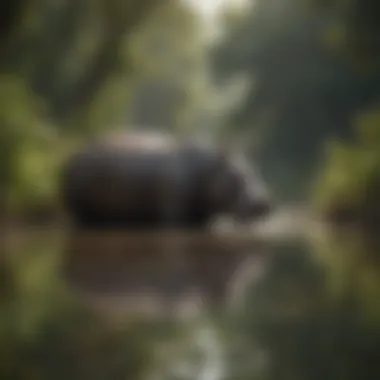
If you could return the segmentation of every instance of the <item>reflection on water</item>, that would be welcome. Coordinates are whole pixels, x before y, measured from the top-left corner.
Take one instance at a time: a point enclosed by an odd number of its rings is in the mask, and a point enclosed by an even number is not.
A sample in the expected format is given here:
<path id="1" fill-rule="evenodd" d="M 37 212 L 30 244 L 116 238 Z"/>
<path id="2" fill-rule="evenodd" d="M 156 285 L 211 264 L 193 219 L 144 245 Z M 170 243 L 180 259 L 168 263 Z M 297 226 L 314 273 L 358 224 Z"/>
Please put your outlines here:
<path id="1" fill-rule="evenodd" d="M 10 301 L 3 299 L 0 330 L 1 338 L 0 378 L 35 379 L 216 379 L 306 379 L 380 379 L 380 328 L 380 267 L 378 238 L 365 236 L 358 230 L 329 231 L 309 239 L 268 242 L 234 240 L 209 236 L 170 235 L 137 237 L 124 234 L 95 235 L 87 234 L 58 238 L 51 232 L 40 233 L 12 252 L 11 263 L 14 270 L 14 296 Z"/>
<path id="2" fill-rule="evenodd" d="M 247 291 L 245 307 L 233 322 L 237 331 L 236 337 L 238 344 L 232 357 L 240 357 L 240 362 L 235 363 L 236 371 L 253 362 L 257 351 L 266 359 L 263 366 L 256 365 L 255 378 L 276 379 L 380 379 L 380 366 L 377 358 L 380 353 L 380 319 L 378 302 L 380 294 L 379 242 L 373 238 L 365 237 L 358 231 L 334 231 L 305 243 L 279 244 L 272 249 L 265 276 L 253 283 Z M 242 378 L 232 370 L 231 379 Z M 245 374 L 251 379 L 253 370 Z"/>
<path id="3" fill-rule="evenodd" d="M 138 314 L 142 317 L 154 318 L 179 316 L 190 317 L 205 311 L 222 312 L 234 301 L 231 297 L 239 287 L 242 276 L 246 281 L 257 272 L 258 263 L 265 260 L 265 247 L 257 241 L 234 241 L 229 237 L 200 233 L 189 233 L 178 231 L 170 231 L 163 233 L 148 233 L 130 234 L 121 232 L 107 233 L 83 233 L 70 235 L 64 248 L 63 278 L 76 294 L 80 293 L 83 300 L 103 310 L 128 314 Z M 239 276 L 243 270 L 245 275 Z"/>

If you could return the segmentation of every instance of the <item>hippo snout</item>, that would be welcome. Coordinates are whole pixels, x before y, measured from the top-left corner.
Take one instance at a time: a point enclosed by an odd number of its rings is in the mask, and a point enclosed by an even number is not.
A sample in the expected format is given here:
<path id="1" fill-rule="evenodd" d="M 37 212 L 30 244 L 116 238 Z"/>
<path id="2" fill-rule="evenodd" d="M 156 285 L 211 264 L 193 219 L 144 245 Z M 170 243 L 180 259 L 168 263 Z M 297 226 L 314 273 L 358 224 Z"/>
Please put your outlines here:
<path id="1" fill-rule="evenodd" d="M 239 207 L 238 218 L 244 221 L 252 221 L 264 218 L 269 216 L 273 212 L 275 208 L 274 203 L 269 199 L 252 199 L 247 202 L 242 202 Z"/>
<path id="2" fill-rule="evenodd" d="M 265 200 L 267 201 L 254 202 L 249 206 L 249 210 L 247 210 L 249 217 L 257 218 L 261 217 L 265 217 L 272 213 L 274 209 L 274 205 L 269 200 Z"/>

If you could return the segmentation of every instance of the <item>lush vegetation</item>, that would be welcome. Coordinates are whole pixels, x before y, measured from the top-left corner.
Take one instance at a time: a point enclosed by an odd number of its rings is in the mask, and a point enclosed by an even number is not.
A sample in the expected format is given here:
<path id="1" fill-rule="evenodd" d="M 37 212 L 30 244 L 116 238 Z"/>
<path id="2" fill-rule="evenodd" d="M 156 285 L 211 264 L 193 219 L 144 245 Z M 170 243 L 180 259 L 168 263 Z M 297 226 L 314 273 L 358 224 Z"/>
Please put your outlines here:
<path id="1" fill-rule="evenodd" d="M 294 201 L 309 199 L 316 175 L 321 171 L 321 163 L 326 161 L 326 172 L 318 183 L 317 204 L 324 210 L 342 194 L 328 178 L 338 178 L 333 172 L 343 165 L 345 147 L 366 144 L 361 137 L 368 129 L 379 130 L 374 117 L 361 118 L 361 114 L 376 113 L 380 73 L 377 66 L 376 45 L 378 30 L 373 20 L 377 9 L 374 2 L 348 2 L 344 7 L 340 2 L 281 0 L 274 6 L 269 2 L 259 0 L 245 12 L 225 11 L 222 37 L 211 45 L 204 38 L 201 19 L 186 3 L 173 0 L 160 5 L 160 1 L 129 2 L 114 0 L 106 3 L 99 1 L 96 6 L 81 2 L 64 1 L 54 6 L 47 2 L 30 1 L 13 10 L 19 15 L 9 19 L 8 33 L 4 31 L 1 82 L 2 153 L 2 201 L 11 211 L 54 207 L 57 166 L 78 142 L 94 134 L 120 125 L 131 126 L 151 125 L 177 131 L 200 131 L 213 134 L 226 132 L 244 140 L 262 168 L 263 174 L 280 199 Z M 353 174 L 348 174 L 347 193 L 340 201 L 361 203 L 355 189 L 362 181 Z M 358 166 L 362 160 L 351 148 L 347 148 Z"/>
<path id="2" fill-rule="evenodd" d="M 380 136 L 379 111 L 376 109 L 359 116 L 355 124 L 355 142 L 345 143 L 341 141 L 330 141 L 326 154 L 326 162 L 322 167 L 321 175 L 316 178 L 315 203 L 316 209 L 333 221 L 355 223 L 360 223 L 367 227 L 376 227 L 379 221 L 380 211 L 379 207 L 380 173 Z"/>
<path id="3" fill-rule="evenodd" d="M 367 30 L 351 29 L 351 12 L 340 10 L 340 2 L 319 2 L 289 0 L 276 2 L 256 1 L 250 13 L 246 13 L 240 22 L 227 22 L 228 30 L 224 39 L 214 50 L 215 74 L 219 84 L 243 76 L 251 85 L 243 101 L 226 122 L 241 133 L 252 133 L 261 143 L 254 146 L 255 156 L 259 161 L 268 180 L 282 199 L 294 201 L 308 198 L 310 185 L 321 160 L 324 160 L 325 146 L 331 139 L 354 140 L 353 122 L 359 114 L 377 102 L 379 93 L 379 71 L 375 55 L 376 47 L 371 45 L 375 44 L 377 32 L 375 28 L 370 36 L 366 35 Z M 363 31 L 361 47 L 367 46 L 368 55 L 353 48 L 349 50 L 347 44 L 353 40 L 348 37 L 353 33 L 359 39 L 359 31 Z M 372 10 L 364 7 L 357 10 L 354 17 L 363 18 L 364 28 L 370 27 L 366 20 Z"/>
<path id="4" fill-rule="evenodd" d="M 309 201 L 314 212 L 334 221 L 365 225 L 364 230 L 378 229 L 380 218 L 380 83 L 379 57 L 380 9 L 378 0 L 257 0 L 242 10 L 226 9 L 221 18 L 219 39 L 207 40 L 201 17 L 185 1 L 175 0 L 6 0 L 0 16 L 0 193 L 1 241 L 0 379 L 145 379 L 194 379 L 203 359 L 196 360 L 198 353 L 188 342 L 194 333 L 169 326 L 125 323 L 117 328 L 82 307 L 59 279 L 57 271 L 62 254 L 62 242 L 49 232 L 38 239 L 17 237 L 20 220 L 33 227 L 37 221 L 60 219 L 59 176 L 62 163 L 78 145 L 94 135 L 119 127 L 140 128 L 151 125 L 179 133 L 193 132 L 242 141 L 277 197 L 284 202 Z M 317 240 L 312 248 L 295 246 L 268 249 L 267 271 L 248 292 L 243 315 L 226 321 L 211 321 L 221 329 L 227 364 L 224 377 L 234 379 L 376 379 L 380 377 L 375 354 L 378 350 L 379 311 L 377 305 L 380 274 L 378 260 L 379 244 L 356 232 Z M 167 343 L 174 333 L 173 346 Z M 218 271 L 211 262 L 210 271 Z"/>

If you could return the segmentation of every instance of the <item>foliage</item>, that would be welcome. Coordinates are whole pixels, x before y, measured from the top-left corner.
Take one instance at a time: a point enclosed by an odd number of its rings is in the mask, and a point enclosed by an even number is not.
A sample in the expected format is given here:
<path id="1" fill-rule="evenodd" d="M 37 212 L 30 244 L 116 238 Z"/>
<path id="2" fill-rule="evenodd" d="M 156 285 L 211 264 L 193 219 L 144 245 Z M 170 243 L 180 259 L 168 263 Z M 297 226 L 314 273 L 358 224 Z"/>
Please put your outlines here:
<path id="1" fill-rule="evenodd" d="M 18 10 L 19 16 L 8 20 L 12 25 L 7 36 L 2 61 L 1 93 L 3 101 L 1 107 L 1 181 L 3 190 L 0 199 L 7 214 L 27 213 L 46 208 L 52 210 L 57 206 L 57 185 L 62 161 L 77 143 L 93 135 L 127 122 L 137 125 L 147 123 L 172 128 L 180 124 L 190 127 L 199 122 L 208 111 L 203 108 L 204 96 L 208 96 L 204 50 L 198 18 L 188 6 L 177 0 L 162 3 L 158 0 L 128 1 L 117 0 L 89 2 L 85 0 L 74 1 L 70 0 L 53 3 L 44 0 L 25 3 Z"/>
<path id="2" fill-rule="evenodd" d="M 130 115 L 128 119 L 132 125 L 155 125 L 159 127 L 174 130 L 193 129 L 205 126 L 203 120 L 207 120 L 208 114 L 205 104 L 212 104 L 212 95 L 207 76 L 206 55 L 206 48 L 202 36 L 202 30 L 198 16 L 185 2 L 169 1 L 157 12 L 151 15 L 131 39 L 131 54 L 134 70 Z"/>
<path id="3" fill-rule="evenodd" d="M 118 0 L 89 2 L 85 0 L 54 2 L 44 1 L 30 1 L 23 6 L 14 32 L 9 38 L 7 53 L 2 61 L 3 69 L 27 76 L 28 84 L 35 93 L 47 102 L 49 114 L 57 121 L 76 119 L 78 121 L 102 88 L 110 73 L 117 71 L 124 73 L 128 71 L 128 61 L 121 60 L 120 52 L 124 45 L 126 37 L 154 6 L 159 3 L 159 0 L 128 1 Z"/>
<path id="4" fill-rule="evenodd" d="M 330 43 L 332 29 L 339 30 L 338 15 L 330 8 L 311 8 L 305 1 L 293 0 L 283 0 L 274 2 L 258 0 L 240 23 L 234 21 L 223 39 L 214 49 L 213 58 L 216 78 L 223 92 L 223 82 L 243 74 L 250 86 L 250 90 L 244 100 L 226 122 L 231 124 L 237 134 L 252 130 L 252 136 L 261 142 L 259 149 L 255 156 L 263 168 L 264 175 L 279 197 L 285 200 L 298 200 L 307 196 L 308 187 L 320 158 L 325 140 L 332 137 L 346 138 L 351 136 L 351 120 L 360 109 L 378 98 L 379 72 L 377 68 L 371 71 L 360 70 L 342 55 L 340 49 Z"/>
<path id="5" fill-rule="evenodd" d="M 315 204 L 316 209 L 331 218 L 346 221 L 358 221 L 376 223 L 380 215 L 379 211 L 380 157 L 380 122 L 379 111 L 376 109 L 358 116 L 356 123 L 356 143 L 349 144 L 335 141 L 328 145 L 326 161 L 316 181 Z"/>
<path id="6" fill-rule="evenodd" d="M 378 39 L 378 3 L 373 0 L 330 1 L 326 0 L 258 0 L 247 11 L 225 14 L 222 38 L 208 53 L 198 16 L 180 0 L 61 0 L 13 0 L 1 15 L 0 138 L 0 216 L 5 219 L 45 209 L 55 210 L 58 205 L 57 185 L 62 161 L 83 140 L 121 124 L 142 129 L 141 124 L 152 124 L 180 132 L 199 130 L 215 134 L 221 131 L 261 145 L 252 147 L 253 156 L 263 168 L 263 174 L 280 198 L 292 200 L 305 196 L 320 160 L 324 159 L 313 187 L 313 202 L 317 211 L 343 219 L 368 219 L 378 225 L 380 213 L 380 111 L 372 106 L 379 98 Z M 379 309 L 376 304 L 379 294 L 378 246 L 371 250 L 351 233 L 331 241 L 327 239 L 317 247 L 321 262 L 298 247 L 281 247 L 281 254 L 268 254 L 264 273 L 251 283 L 243 313 L 225 328 L 225 350 L 239 357 L 240 362 L 226 362 L 232 378 L 294 379 L 379 378 L 373 354 L 378 351 Z M 158 371 L 162 378 L 184 378 L 179 371 L 191 363 L 190 378 L 203 366 L 204 353 L 193 352 L 188 339 L 168 345 L 169 330 L 157 325 L 127 324 L 118 328 L 77 304 L 58 277 L 61 243 L 38 243 L 21 253 L 10 251 L 11 270 L 1 262 L 1 272 L 11 272 L 13 282 L 1 286 L 13 289 L 12 299 L 2 297 L 0 315 L 0 378 L 95 379 L 148 378 L 159 356 Z M 198 346 L 198 336 L 190 331 L 190 336 Z"/>
<path id="7" fill-rule="evenodd" d="M 379 26 L 380 8 L 379 3 L 375 0 L 350 0 L 346 1 L 334 0 L 307 0 L 309 3 L 331 11 L 333 14 L 332 20 L 336 27 L 335 30 L 339 29 L 339 37 L 336 41 L 346 56 L 358 64 L 359 67 L 372 69 L 376 68 L 380 57 L 378 53 L 379 44 L 378 37 L 380 31 Z"/>
<path id="8" fill-rule="evenodd" d="M 1 165 L 2 199 L 7 205 L 14 204 L 17 199 L 22 195 L 22 191 L 33 193 L 33 185 L 40 185 L 35 194 L 36 196 L 41 195 L 40 190 L 43 192 L 49 191 L 49 182 L 51 177 L 42 178 L 41 172 L 45 170 L 44 164 L 50 162 L 43 159 L 50 146 L 53 138 L 52 133 L 44 120 L 39 117 L 39 104 L 38 100 L 34 99 L 25 82 L 16 76 L 4 75 L 0 79 L 2 84 L 1 88 L 2 102 L 0 110 L 1 128 Z M 36 175 L 36 182 L 33 180 L 32 186 L 30 178 Z M 36 167 L 35 160 L 39 160 Z M 28 171 L 27 176 L 23 174 Z"/>

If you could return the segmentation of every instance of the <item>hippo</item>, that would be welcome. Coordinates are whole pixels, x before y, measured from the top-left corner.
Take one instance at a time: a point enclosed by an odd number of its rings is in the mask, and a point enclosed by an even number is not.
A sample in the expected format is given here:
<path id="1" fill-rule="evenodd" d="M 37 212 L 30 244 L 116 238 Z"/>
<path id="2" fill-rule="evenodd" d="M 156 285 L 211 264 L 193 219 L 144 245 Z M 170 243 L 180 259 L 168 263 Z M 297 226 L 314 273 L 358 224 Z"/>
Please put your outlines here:
<path id="1" fill-rule="evenodd" d="M 90 228 L 113 228 L 146 229 L 169 227 L 193 229 L 205 229 L 220 215 L 228 215 L 243 223 L 266 216 L 272 209 L 271 199 L 261 177 L 241 154 L 233 153 L 224 147 L 191 138 L 178 137 L 160 132 L 148 131 L 118 131 L 88 143 L 69 158 L 64 167 L 61 185 L 63 205 L 70 219 L 76 226 Z"/>

